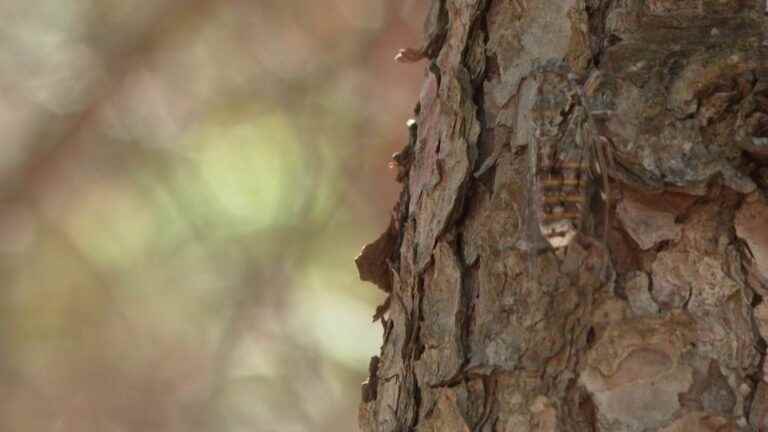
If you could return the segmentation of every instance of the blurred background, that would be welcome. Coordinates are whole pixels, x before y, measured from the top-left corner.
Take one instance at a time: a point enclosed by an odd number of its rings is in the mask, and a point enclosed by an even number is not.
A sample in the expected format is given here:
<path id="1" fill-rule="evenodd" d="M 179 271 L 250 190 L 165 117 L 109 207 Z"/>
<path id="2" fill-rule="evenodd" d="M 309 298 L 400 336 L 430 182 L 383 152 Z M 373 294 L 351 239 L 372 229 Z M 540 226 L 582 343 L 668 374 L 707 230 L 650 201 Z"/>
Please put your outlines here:
<path id="1" fill-rule="evenodd" d="M 405 124 L 415 104 L 424 64 L 398 65 L 391 60 L 398 48 L 420 45 L 425 2 L 414 0 L 150 0 L 1 0 L 0 5 L 0 401 L 0 431 L 355 431 L 360 391 L 370 356 L 378 352 L 382 330 L 369 319 L 382 296 L 373 285 L 359 283 L 353 261 L 363 244 L 376 238 L 385 228 L 399 189 L 387 162 L 408 140 Z"/>

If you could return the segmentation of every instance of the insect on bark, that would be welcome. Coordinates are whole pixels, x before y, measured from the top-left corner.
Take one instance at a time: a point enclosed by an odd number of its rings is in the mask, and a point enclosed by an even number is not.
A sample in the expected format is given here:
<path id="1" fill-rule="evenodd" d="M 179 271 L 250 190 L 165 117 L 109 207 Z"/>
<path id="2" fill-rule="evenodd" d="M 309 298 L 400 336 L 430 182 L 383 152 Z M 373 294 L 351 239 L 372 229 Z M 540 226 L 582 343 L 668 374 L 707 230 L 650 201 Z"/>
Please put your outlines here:
<path id="1" fill-rule="evenodd" d="M 607 176 L 606 147 L 607 139 L 598 135 L 596 125 L 584 103 L 583 91 L 565 65 L 549 63 L 535 71 L 536 90 L 530 114 L 531 124 L 531 134 L 528 145 L 529 159 L 529 217 L 536 218 L 536 224 L 528 220 L 529 237 L 537 236 L 546 240 L 544 247 L 552 247 L 556 252 L 565 248 L 577 238 L 593 244 L 592 224 L 593 218 L 588 217 L 592 204 L 591 199 L 597 186 L 595 178 L 602 177 L 603 216 L 603 242 L 607 234 L 609 187 Z M 529 240 L 528 244 L 543 243 Z"/>

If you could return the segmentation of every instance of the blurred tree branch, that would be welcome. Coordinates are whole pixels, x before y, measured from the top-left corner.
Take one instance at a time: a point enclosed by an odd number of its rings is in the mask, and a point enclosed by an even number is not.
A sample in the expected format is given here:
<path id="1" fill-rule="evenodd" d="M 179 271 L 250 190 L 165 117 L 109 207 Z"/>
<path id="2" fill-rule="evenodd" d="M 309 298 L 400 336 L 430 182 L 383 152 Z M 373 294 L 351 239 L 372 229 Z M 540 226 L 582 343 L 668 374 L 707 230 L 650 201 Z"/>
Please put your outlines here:
<path id="1" fill-rule="evenodd" d="M 203 24 L 206 16 L 219 4 L 221 0 L 168 0 L 158 13 L 151 14 L 144 26 L 134 34 L 122 35 L 120 44 L 108 48 L 101 56 L 109 81 L 94 80 L 87 91 L 87 104 L 81 111 L 65 116 L 48 112 L 42 113 L 29 129 L 28 137 L 23 147 L 31 152 L 24 162 L 5 179 L 4 183 L 9 185 L 3 193 L 3 200 L 7 202 L 28 200 L 45 191 L 48 184 L 56 181 L 58 174 L 57 167 L 64 161 L 76 156 L 82 143 L 81 136 L 97 121 L 101 112 L 120 92 L 128 79 L 146 65 L 147 61 L 169 37 Z"/>

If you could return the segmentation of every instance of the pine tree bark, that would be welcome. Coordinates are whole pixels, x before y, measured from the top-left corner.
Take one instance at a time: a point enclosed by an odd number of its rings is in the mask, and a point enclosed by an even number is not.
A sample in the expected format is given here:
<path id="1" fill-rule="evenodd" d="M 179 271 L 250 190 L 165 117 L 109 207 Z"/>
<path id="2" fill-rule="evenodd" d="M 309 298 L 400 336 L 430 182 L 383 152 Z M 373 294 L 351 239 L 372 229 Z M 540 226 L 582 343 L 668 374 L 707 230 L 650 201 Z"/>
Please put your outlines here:
<path id="1" fill-rule="evenodd" d="M 380 354 L 372 359 L 369 380 L 364 384 L 359 426 L 365 431 L 768 431 L 768 368 L 764 364 L 768 318 L 768 203 L 768 20 L 764 0 L 432 0 L 422 49 L 405 51 L 404 61 L 425 57 L 428 63 L 408 146 L 394 158 L 404 187 L 388 230 L 356 259 L 362 277 L 389 293 L 388 301 L 376 311 L 385 332 Z M 581 146 L 603 144 L 612 161 L 590 177 L 591 196 L 577 240 L 560 250 L 521 247 L 536 217 L 530 206 L 540 192 L 530 186 L 530 152 L 545 123 L 560 131 L 580 112 L 589 137 Z"/>

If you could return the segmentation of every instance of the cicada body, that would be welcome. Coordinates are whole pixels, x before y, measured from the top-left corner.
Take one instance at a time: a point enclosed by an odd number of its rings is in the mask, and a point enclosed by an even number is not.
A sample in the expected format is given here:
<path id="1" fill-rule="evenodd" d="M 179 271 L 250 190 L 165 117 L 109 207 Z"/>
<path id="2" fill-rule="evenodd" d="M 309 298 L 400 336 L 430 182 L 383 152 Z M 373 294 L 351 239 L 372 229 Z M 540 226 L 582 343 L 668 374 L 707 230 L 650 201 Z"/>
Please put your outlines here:
<path id="1" fill-rule="evenodd" d="M 531 111 L 532 131 L 531 145 L 535 150 L 536 160 L 533 166 L 533 202 L 540 232 L 552 248 L 559 249 L 568 246 L 583 228 L 591 194 L 593 175 L 593 146 L 587 113 L 580 103 L 579 94 L 570 81 L 565 66 L 551 66 L 538 72 L 536 98 Z"/>

